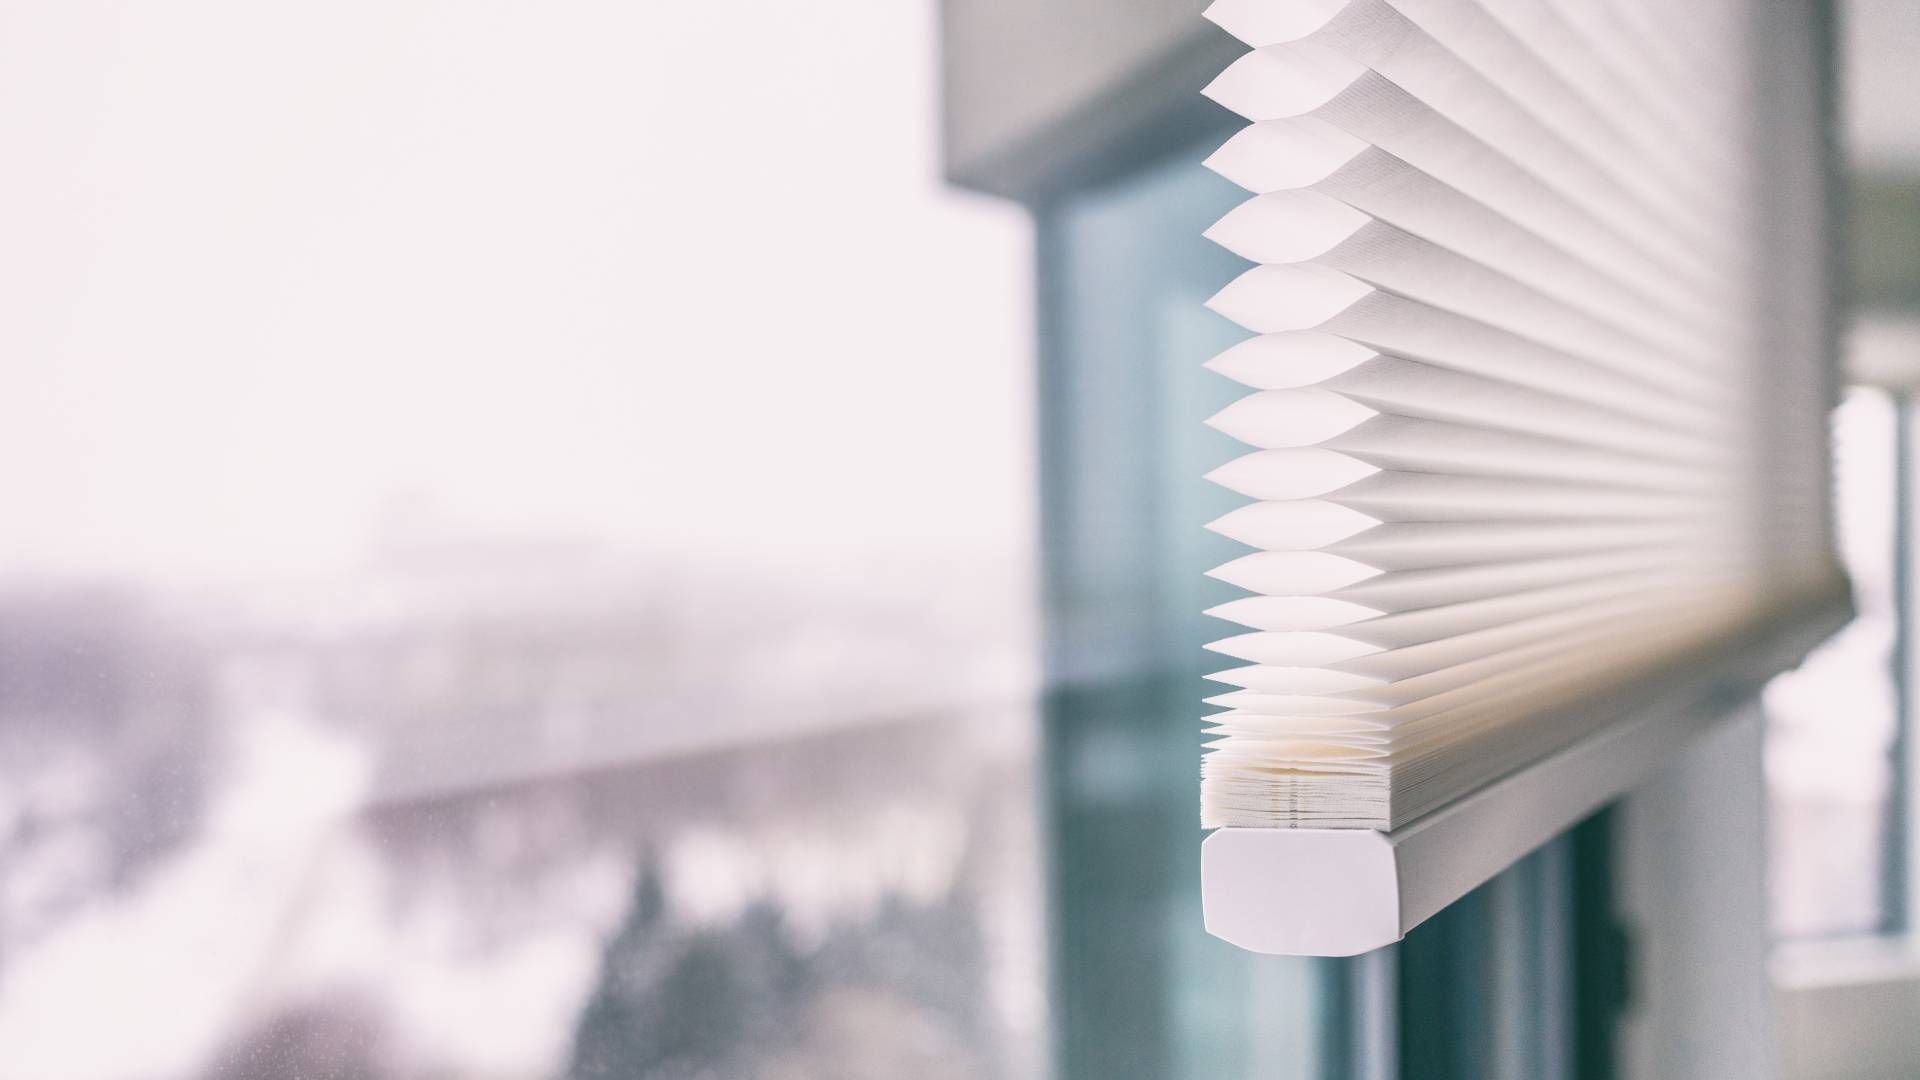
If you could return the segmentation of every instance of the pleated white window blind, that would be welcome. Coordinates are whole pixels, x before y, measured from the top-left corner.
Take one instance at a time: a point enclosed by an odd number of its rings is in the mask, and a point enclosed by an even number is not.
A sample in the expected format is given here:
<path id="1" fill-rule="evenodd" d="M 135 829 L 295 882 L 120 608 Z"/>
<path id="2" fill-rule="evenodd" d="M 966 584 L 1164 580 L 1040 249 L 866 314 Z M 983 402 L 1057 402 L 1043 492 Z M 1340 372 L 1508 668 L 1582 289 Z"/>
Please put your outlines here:
<path id="1" fill-rule="evenodd" d="M 1255 334 L 1208 365 L 1250 391 L 1209 422 L 1248 448 L 1208 477 L 1251 501 L 1209 526 L 1250 549 L 1212 573 L 1248 594 L 1210 611 L 1240 630 L 1209 647 L 1238 664 L 1220 672 L 1203 768 L 1203 825 L 1392 829 L 1590 733 L 1575 703 L 1659 671 L 1835 580 L 1824 518 L 1824 383 L 1817 254 L 1774 218 L 1822 190 L 1792 146 L 1768 142 L 1765 93 L 1753 23 L 1764 0 L 1218 0 L 1207 16 L 1251 47 L 1206 93 L 1250 122 L 1206 163 L 1253 194 L 1207 234 L 1256 265 L 1221 290 L 1209 306 Z"/>

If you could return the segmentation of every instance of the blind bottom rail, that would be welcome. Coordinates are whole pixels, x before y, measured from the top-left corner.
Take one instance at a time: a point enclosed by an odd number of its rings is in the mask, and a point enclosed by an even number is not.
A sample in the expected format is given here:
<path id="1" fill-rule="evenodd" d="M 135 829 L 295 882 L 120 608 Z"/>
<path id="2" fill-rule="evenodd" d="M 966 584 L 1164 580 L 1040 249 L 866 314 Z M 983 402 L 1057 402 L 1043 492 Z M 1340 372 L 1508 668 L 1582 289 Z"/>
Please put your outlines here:
<path id="1" fill-rule="evenodd" d="M 1853 616 L 1851 596 L 1838 584 L 1654 678 L 1592 702 L 1594 735 L 1390 832 L 1359 829 L 1217 829 L 1202 846 L 1202 891 L 1206 929 L 1217 937 L 1256 953 L 1349 957 L 1391 944 L 1428 918 L 1632 787 L 1757 693 L 1768 679 L 1794 665 Z"/>

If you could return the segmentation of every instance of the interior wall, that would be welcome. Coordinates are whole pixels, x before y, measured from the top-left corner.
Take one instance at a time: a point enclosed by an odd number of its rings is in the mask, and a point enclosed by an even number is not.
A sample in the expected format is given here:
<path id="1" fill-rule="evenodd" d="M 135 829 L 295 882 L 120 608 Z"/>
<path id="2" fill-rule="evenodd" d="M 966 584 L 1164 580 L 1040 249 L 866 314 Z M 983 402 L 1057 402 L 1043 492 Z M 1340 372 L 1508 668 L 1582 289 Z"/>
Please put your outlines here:
<path id="1" fill-rule="evenodd" d="M 957 185 L 1037 205 L 1117 170 L 1116 161 L 1133 161 L 1141 144 L 1159 148 L 1186 141 L 1228 122 L 1228 113 L 1200 96 L 1201 88 L 1246 49 L 1201 16 L 1207 0 L 941 0 L 942 129 L 945 175 Z"/>
<path id="2" fill-rule="evenodd" d="M 1757 704 L 1749 704 L 1732 718 L 1714 728 L 1625 800 L 1620 815 L 1620 906 L 1631 933 L 1630 1004 L 1621 1030 L 1623 1075 L 1634 1080 L 1760 1080 L 1777 1075 L 1767 971 L 1768 943 L 1764 854 L 1765 802 L 1761 760 L 1762 724 Z"/>

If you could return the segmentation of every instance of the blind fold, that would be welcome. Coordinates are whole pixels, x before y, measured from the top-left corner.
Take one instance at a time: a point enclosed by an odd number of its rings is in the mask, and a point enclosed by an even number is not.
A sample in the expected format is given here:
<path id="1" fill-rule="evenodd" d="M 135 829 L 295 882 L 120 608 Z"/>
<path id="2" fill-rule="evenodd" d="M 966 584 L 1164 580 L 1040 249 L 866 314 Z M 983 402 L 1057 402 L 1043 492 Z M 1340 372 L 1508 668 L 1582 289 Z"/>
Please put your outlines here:
<path id="1" fill-rule="evenodd" d="M 1208 304 L 1254 334 L 1207 365 L 1250 391 L 1208 422 L 1249 448 L 1207 478 L 1253 500 L 1209 525 L 1250 550 L 1210 573 L 1248 594 L 1209 611 L 1239 631 L 1208 647 L 1238 664 L 1220 671 L 1203 768 L 1203 825 L 1393 828 L 1591 732 L 1575 705 L 1726 637 L 1836 579 L 1825 530 L 1823 301 L 1780 302 L 1821 282 L 1820 238 L 1803 233 L 1782 253 L 1770 220 L 1785 206 L 1818 217 L 1824 178 L 1773 166 L 1811 146 L 1765 135 L 1781 118 L 1760 77 L 1811 87 L 1813 54 L 1770 55 L 1750 24 L 1766 20 L 1765 0 L 1595 5 L 1536 0 L 1218 0 L 1207 15 L 1252 48 L 1205 92 L 1249 121 L 1206 164 L 1251 193 L 1206 236 L 1255 264 Z M 1817 112 L 1802 111 L 1797 131 L 1818 127 Z"/>

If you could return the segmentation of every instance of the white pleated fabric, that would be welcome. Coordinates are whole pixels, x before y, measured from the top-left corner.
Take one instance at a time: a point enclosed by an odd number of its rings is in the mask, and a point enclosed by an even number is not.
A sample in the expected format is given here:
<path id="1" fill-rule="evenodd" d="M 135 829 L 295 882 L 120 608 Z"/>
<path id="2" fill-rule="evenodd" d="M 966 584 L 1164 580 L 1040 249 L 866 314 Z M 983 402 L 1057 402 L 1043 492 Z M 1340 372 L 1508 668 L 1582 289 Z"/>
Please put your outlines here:
<path id="1" fill-rule="evenodd" d="M 1208 365 L 1251 391 L 1209 421 L 1249 449 L 1208 476 L 1251 501 L 1209 526 L 1250 550 L 1211 573 L 1249 594 L 1209 611 L 1244 630 L 1209 647 L 1241 664 L 1221 672 L 1203 770 L 1203 825 L 1393 828 L 1590 732 L 1573 706 L 1749 626 L 1772 606 L 1834 576 L 1821 517 L 1823 383 L 1806 344 L 1771 333 L 1766 214 L 1752 19 L 1763 0 L 1610 3 L 1576 0 L 1218 0 L 1207 16 L 1253 48 L 1205 91 L 1250 122 L 1206 163 L 1253 194 L 1206 234 L 1255 264 L 1208 303 L 1254 335 Z M 1814 421 L 1786 430 L 1771 420 L 1784 408 Z"/>

